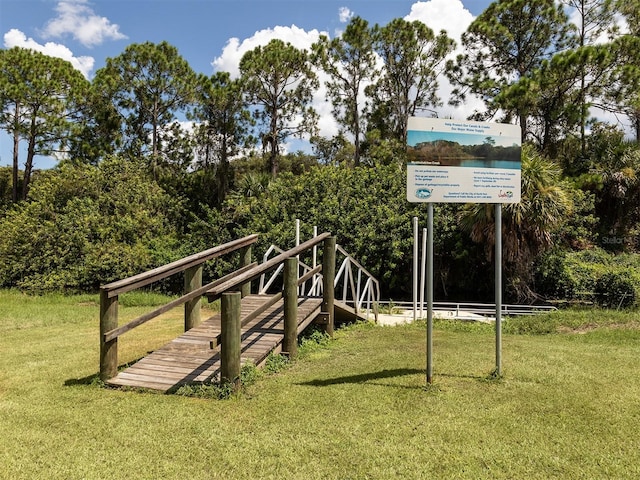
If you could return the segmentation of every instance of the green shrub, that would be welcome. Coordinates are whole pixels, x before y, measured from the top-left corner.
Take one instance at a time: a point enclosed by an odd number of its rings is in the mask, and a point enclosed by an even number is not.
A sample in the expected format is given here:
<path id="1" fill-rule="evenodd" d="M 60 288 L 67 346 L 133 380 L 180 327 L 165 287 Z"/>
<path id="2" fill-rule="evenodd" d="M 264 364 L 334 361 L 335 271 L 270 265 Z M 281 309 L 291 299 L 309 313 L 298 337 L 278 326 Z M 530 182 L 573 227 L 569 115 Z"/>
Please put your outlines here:
<path id="1" fill-rule="evenodd" d="M 573 273 L 567 264 L 566 255 L 560 251 L 551 251 L 541 257 L 535 266 L 534 277 L 535 290 L 539 294 L 547 298 L 560 299 L 571 299 L 575 298 L 578 287 L 578 283 Z"/>
<path id="2" fill-rule="evenodd" d="M 633 306 L 635 303 L 636 296 L 634 284 L 624 273 L 610 272 L 605 274 L 596 281 L 595 288 L 595 298 L 598 304 L 607 308 L 627 308 Z"/>

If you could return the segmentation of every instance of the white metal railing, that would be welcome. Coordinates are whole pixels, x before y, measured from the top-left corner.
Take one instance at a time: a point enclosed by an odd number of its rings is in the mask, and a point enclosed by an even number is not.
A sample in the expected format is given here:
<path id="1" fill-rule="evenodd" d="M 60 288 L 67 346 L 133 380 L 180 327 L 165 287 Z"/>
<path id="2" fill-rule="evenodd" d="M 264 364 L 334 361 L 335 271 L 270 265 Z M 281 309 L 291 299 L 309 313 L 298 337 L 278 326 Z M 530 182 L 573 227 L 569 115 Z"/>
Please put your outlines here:
<path id="1" fill-rule="evenodd" d="M 337 262 L 341 265 L 337 268 L 334 286 L 336 290 L 335 298 L 345 304 L 353 307 L 356 313 L 366 311 L 367 316 L 380 299 L 380 290 L 379 281 L 358 262 L 345 251 L 340 245 L 336 245 L 336 254 Z M 322 296 L 322 274 L 318 272 L 300 286 L 300 296 Z M 266 294 L 276 281 L 282 270 L 282 264 L 269 276 L 263 274 L 260 278 L 258 294 Z M 317 253 L 314 246 L 312 254 L 312 265 L 309 265 L 298 259 L 300 271 L 299 278 L 316 268 Z M 264 254 L 263 262 L 267 261 L 271 255 L 283 253 L 282 249 L 272 244 Z M 338 259 L 338 253 L 342 258 L 340 262 Z"/>
<path id="2" fill-rule="evenodd" d="M 433 307 L 434 311 L 445 311 L 452 312 L 454 317 L 462 316 L 466 313 L 491 317 L 495 316 L 496 311 L 495 304 L 485 303 L 461 302 L 442 302 L 433 302 Z M 557 310 L 556 307 L 548 305 L 530 305 L 502 304 L 501 313 L 506 316 L 533 315 Z M 411 311 L 414 303 L 406 301 L 390 301 L 380 301 L 379 304 L 382 308 L 395 309 L 405 311 Z M 426 316 L 426 308 L 422 309 L 419 308 L 417 314 L 418 318 Z"/>

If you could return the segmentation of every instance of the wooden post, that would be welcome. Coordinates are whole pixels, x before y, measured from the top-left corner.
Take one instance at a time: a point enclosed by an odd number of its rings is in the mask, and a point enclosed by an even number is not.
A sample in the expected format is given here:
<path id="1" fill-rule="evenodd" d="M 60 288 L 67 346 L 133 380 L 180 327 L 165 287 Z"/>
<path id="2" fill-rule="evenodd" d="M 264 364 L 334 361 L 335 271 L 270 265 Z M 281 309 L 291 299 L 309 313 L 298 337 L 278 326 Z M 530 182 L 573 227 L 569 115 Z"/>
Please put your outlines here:
<path id="1" fill-rule="evenodd" d="M 100 296 L 100 376 L 101 380 L 105 381 L 116 376 L 118 363 L 117 345 L 118 339 L 117 337 L 108 342 L 104 342 L 104 334 L 118 327 L 118 295 L 109 299 L 107 291 L 101 291 Z"/>
<path id="2" fill-rule="evenodd" d="M 228 292 L 222 294 L 221 301 L 221 382 L 233 382 L 238 388 L 241 365 L 241 292 Z"/>
<path id="3" fill-rule="evenodd" d="M 201 297 L 196 297 L 198 298 L 186 302 L 184 305 L 184 330 L 187 331 L 199 324 L 201 319 L 200 311 L 201 307 Z M 187 294 L 202 287 L 202 282 L 203 266 L 200 264 L 186 269 L 184 273 L 184 293 Z"/>
<path id="4" fill-rule="evenodd" d="M 252 252 L 251 245 L 247 245 L 239 250 L 240 258 L 239 264 L 239 268 L 245 267 L 251 264 L 252 256 Z M 251 283 L 250 281 L 241 285 L 240 291 L 243 298 L 251 294 Z"/>
<path id="5" fill-rule="evenodd" d="M 336 262 L 336 236 L 331 236 L 324 239 L 323 252 L 323 265 L 322 269 L 323 277 L 323 293 L 322 312 L 327 314 L 328 320 L 324 330 L 332 337 L 334 332 L 334 302 L 335 298 L 334 289 Z"/>
<path id="6" fill-rule="evenodd" d="M 285 259 L 284 272 L 284 336 L 282 348 L 283 352 L 288 354 L 291 359 L 297 358 L 297 325 L 298 293 L 298 261 L 296 257 Z"/>

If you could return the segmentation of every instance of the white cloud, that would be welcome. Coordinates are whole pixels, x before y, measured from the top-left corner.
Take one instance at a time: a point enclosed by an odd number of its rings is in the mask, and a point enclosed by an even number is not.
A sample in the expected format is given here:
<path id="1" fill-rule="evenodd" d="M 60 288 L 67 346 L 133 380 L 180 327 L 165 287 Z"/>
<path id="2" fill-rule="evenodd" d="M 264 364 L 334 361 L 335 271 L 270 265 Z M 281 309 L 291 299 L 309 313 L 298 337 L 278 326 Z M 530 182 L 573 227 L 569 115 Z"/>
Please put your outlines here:
<path id="1" fill-rule="evenodd" d="M 87 78 L 92 70 L 95 62 L 94 57 L 86 56 L 75 57 L 70 49 L 63 45 L 51 42 L 47 42 L 45 45 L 40 44 L 31 38 L 27 38 L 23 32 L 17 29 L 12 29 L 4 34 L 4 45 L 6 49 L 18 47 L 35 50 L 49 56 L 54 57 L 61 58 L 68 61 Z"/>
<path id="2" fill-rule="evenodd" d="M 339 19 L 341 23 L 347 23 L 354 15 L 353 11 L 352 11 L 347 7 L 341 7 L 339 10 Z"/>
<path id="3" fill-rule="evenodd" d="M 102 17 L 96 14 L 88 5 L 87 0 L 63 0 L 58 3 L 56 9 L 58 16 L 47 23 L 42 33 L 45 38 L 59 38 L 64 36 L 70 34 L 83 45 L 87 47 L 91 47 L 102 44 L 106 40 L 117 40 L 126 39 L 127 36 L 121 33 L 117 24 L 112 24 L 106 17 Z"/>
<path id="4" fill-rule="evenodd" d="M 310 49 L 311 45 L 317 41 L 321 34 L 327 35 L 327 33 L 316 30 L 306 31 L 294 25 L 289 27 L 281 26 L 277 26 L 272 29 L 266 29 L 258 31 L 251 37 L 241 41 L 235 37 L 228 40 L 220 57 L 215 58 L 212 63 L 215 71 L 225 71 L 230 73 L 233 79 L 239 77 L 239 64 L 242 57 L 245 53 L 254 49 L 259 46 L 264 46 L 274 39 L 278 39 L 290 43 L 297 48 L 302 49 Z"/>

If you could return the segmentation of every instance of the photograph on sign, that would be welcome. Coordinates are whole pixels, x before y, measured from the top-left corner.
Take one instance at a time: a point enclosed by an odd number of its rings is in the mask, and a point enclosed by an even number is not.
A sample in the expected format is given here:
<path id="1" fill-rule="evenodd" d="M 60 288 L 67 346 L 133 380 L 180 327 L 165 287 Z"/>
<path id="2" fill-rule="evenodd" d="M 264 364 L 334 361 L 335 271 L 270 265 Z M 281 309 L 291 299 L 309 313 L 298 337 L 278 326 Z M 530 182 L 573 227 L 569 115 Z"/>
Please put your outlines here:
<path id="1" fill-rule="evenodd" d="M 409 202 L 455 203 L 519 203 L 521 196 L 521 130 L 517 125 L 432 118 L 410 117 L 408 123 L 407 146 L 408 161 L 407 170 L 407 198 Z"/>

